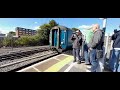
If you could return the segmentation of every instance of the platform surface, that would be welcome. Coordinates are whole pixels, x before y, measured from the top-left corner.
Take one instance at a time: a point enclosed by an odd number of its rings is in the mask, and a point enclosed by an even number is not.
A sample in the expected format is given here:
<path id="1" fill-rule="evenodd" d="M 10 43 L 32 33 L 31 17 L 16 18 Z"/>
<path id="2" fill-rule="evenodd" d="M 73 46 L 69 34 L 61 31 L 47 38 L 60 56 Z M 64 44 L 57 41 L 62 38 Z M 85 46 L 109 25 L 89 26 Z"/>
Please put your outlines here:
<path id="1" fill-rule="evenodd" d="M 54 57 L 50 58 L 38 63 L 23 69 L 18 71 L 19 72 L 86 72 L 87 70 L 87 65 L 86 67 L 85 63 L 77 64 L 77 62 L 73 63 L 74 58 L 73 57 L 72 55 L 63 54 L 59 54 L 61 55 L 58 55 Z"/>

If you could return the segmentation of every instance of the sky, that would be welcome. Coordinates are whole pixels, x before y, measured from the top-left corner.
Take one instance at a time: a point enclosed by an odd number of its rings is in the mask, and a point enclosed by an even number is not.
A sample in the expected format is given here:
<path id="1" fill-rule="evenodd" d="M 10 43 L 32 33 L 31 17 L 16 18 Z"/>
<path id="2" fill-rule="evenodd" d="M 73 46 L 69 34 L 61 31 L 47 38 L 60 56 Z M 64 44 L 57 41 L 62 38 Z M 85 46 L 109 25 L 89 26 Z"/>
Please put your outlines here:
<path id="1" fill-rule="evenodd" d="M 47 23 L 51 20 L 55 20 L 59 25 L 65 26 L 69 28 L 74 28 L 72 27 L 78 28 L 82 31 L 86 29 L 85 28 L 92 25 L 92 24 L 96 24 L 96 23 L 100 24 L 100 28 L 102 28 L 103 20 L 102 20 L 98 18 L 0 18 L 0 33 L 6 34 L 10 31 L 15 31 L 16 26 L 17 27 L 21 27 L 31 29 L 35 29 L 35 30 L 41 25 Z M 119 29 L 120 22 L 120 18 L 109 18 L 107 19 L 106 34 L 110 33 L 111 34 L 113 33 L 114 29 Z"/>

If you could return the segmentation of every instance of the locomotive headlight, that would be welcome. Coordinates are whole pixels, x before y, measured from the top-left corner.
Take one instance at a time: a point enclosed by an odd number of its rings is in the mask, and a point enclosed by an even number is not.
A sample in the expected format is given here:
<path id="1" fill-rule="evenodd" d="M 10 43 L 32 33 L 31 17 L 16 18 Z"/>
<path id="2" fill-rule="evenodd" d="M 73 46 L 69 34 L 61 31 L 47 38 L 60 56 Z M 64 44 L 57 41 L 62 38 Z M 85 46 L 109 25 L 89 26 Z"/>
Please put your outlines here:
<path id="1" fill-rule="evenodd" d="M 63 42 L 60 43 L 63 44 Z"/>

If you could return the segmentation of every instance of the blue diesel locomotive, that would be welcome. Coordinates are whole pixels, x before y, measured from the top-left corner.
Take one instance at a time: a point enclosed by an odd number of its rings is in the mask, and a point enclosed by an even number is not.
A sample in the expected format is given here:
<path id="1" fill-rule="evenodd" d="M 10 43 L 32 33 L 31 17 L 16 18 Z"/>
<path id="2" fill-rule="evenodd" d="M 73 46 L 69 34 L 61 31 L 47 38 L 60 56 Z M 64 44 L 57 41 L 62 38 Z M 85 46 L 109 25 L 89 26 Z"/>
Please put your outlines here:
<path id="1" fill-rule="evenodd" d="M 50 35 L 49 40 L 50 46 L 51 48 L 55 48 L 59 51 L 61 52 L 68 49 L 72 49 L 72 42 L 70 38 L 73 32 L 73 30 L 71 30 L 71 29 L 64 26 L 57 26 L 53 27 L 50 31 L 50 33 L 49 37 Z"/>

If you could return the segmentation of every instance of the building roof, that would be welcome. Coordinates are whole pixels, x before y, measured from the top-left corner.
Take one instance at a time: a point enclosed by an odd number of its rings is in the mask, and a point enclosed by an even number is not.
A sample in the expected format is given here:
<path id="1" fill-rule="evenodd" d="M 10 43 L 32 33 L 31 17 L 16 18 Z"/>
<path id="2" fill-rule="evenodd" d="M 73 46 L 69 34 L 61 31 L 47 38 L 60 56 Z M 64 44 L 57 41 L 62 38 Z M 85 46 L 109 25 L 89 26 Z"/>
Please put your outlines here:
<path id="1" fill-rule="evenodd" d="M 18 29 L 23 30 L 30 30 L 35 31 L 37 30 L 25 28 L 20 27 L 16 27 L 15 30 L 20 30 Z"/>

